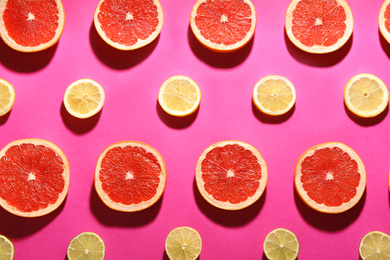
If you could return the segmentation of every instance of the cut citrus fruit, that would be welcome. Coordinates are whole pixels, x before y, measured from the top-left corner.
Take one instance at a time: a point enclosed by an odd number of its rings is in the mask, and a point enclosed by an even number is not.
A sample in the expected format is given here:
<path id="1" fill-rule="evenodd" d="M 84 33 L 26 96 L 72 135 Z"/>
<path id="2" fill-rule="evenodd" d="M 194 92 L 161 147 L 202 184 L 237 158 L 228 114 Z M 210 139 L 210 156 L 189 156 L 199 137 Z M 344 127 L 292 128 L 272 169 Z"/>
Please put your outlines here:
<path id="1" fill-rule="evenodd" d="M 94 21 L 95 27 L 98 33 L 105 42 L 115 48 L 122 50 L 133 50 L 144 46 L 150 43 L 158 37 L 162 29 L 163 23 L 163 12 L 159 0 L 141 0 L 137 1 L 131 0 L 100 0 L 96 9 L 94 16 Z"/>
<path id="2" fill-rule="evenodd" d="M 384 233 L 377 231 L 372 231 L 365 235 L 362 239 L 360 243 L 359 250 L 360 255 L 362 260 L 377 259 L 390 259 L 390 236 Z"/>
<path id="3" fill-rule="evenodd" d="M 166 80 L 162 85 L 159 91 L 158 98 L 159 103 L 163 110 L 169 114 L 175 116 L 186 116 L 191 114 L 195 112 L 198 108 L 200 104 L 201 98 L 201 92 L 199 86 L 191 79 L 185 76 L 173 76 Z"/>
<path id="4" fill-rule="evenodd" d="M 199 234 L 195 229 L 188 227 L 179 227 L 172 230 L 168 235 L 166 239 L 165 246 L 165 250 L 170 260 L 193 260 L 197 259 L 201 252 L 202 246 L 202 242 L 201 238 Z"/>
<path id="5" fill-rule="evenodd" d="M 217 52 L 232 52 L 240 49 L 246 45 L 252 38 L 254 34 L 256 25 L 256 12 L 253 3 L 249 0 L 198 0 L 193 7 L 190 18 L 190 26 L 195 36 L 202 45 L 211 50 Z"/>
<path id="6" fill-rule="evenodd" d="M 344 92 L 344 98 L 345 104 L 350 111 L 356 115 L 363 117 L 374 117 L 378 115 L 384 111 L 388 105 L 389 99 L 389 93 L 387 88 L 383 81 L 373 75 L 369 74 L 360 74 L 353 77 L 346 85 Z"/>
<path id="7" fill-rule="evenodd" d="M 0 116 L 2 116 L 8 113 L 12 108 L 14 104 L 15 98 L 15 92 L 13 86 L 8 82 L 2 79 L 0 79 Z"/>
<path id="8" fill-rule="evenodd" d="M 103 240 L 96 234 L 92 232 L 85 232 L 80 234 L 73 238 L 69 244 L 67 251 L 67 256 L 69 260 L 83 259 L 94 260 L 103 260 L 105 256 L 105 245 Z"/>
<path id="9" fill-rule="evenodd" d="M 345 0 L 292 0 L 287 10 L 285 20 L 285 28 L 288 37 L 295 46 L 304 51 L 311 53 L 327 53 L 335 51 L 343 46 L 348 40 L 352 34 L 353 30 L 353 19 L 352 12 L 348 4 Z"/>
<path id="10" fill-rule="evenodd" d="M 61 36 L 64 28 L 65 18 L 64 9 L 61 0 L 39 0 L 31 1 L 9 0 L 5 0 L 0 2 L 0 35 L 6 44 L 17 51 L 26 52 L 37 52 L 48 48 L 57 43 Z"/>
<path id="11" fill-rule="evenodd" d="M 69 85 L 65 92 L 63 101 L 66 109 L 70 114 L 78 118 L 87 118 L 91 117 L 99 112 L 102 108 L 104 104 L 105 98 L 105 94 L 103 89 L 100 84 L 90 79 L 81 79 L 76 81 Z"/>
<path id="12" fill-rule="evenodd" d="M 385 0 L 382 5 L 380 9 L 378 21 L 379 25 L 379 28 L 382 35 L 387 41 L 389 44 L 390 42 L 390 0 Z"/>
<path id="13" fill-rule="evenodd" d="M 266 187 L 268 175 L 266 164 L 263 158 L 258 150 L 249 144 L 240 141 L 231 140 L 220 142 L 213 144 L 203 151 L 198 160 L 196 166 L 196 183 L 202 197 L 212 205 L 219 208 L 229 210 L 238 210 L 250 206 L 260 198 Z"/>
<path id="14" fill-rule="evenodd" d="M 266 237 L 263 246 L 265 256 L 270 260 L 293 260 L 297 258 L 299 250 L 299 243 L 297 238 L 294 233 L 286 229 L 279 228 L 270 232 Z"/>
<path id="15" fill-rule="evenodd" d="M 299 196 L 310 207 L 320 212 L 329 213 L 341 213 L 351 208 L 358 203 L 364 192 L 366 184 L 366 173 L 364 165 L 357 153 L 345 144 L 337 142 L 329 142 L 312 147 L 302 154 L 297 163 L 295 170 L 295 187 Z"/>
<path id="16" fill-rule="evenodd" d="M 70 174 L 68 161 L 62 151 L 55 145 L 47 141 L 39 139 L 24 139 L 14 141 L 5 146 L 0 152 L 0 205 L 6 210 L 16 215 L 24 217 L 38 217 L 49 213 L 58 208 L 65 198 L 67 194 L 69 186 L 69 178 Z"/>
<path id="17" fill-rule="evenodd" d="M 13 260 L 14 258 L 14 247 L 12 243 L 9 239 L 2 235 L 0 235 L 0 259 L 3 260 Z"/>
<path id="18" fill-rule="evenodd" d="M 145 209 L 156 203 L 162 195 L 165 187 L 166 179 L 166 167 L 162 157 L 157 150 L 146 144 L 135 141 L 122 141 L 111 145 L 104 150 L 98 159 L 95 172 L 95 187 L 99 196 L 106 205 L 115 210 L 127 212 L 132 212 Z"/>
<path id="19" fill-rule="evenodd" d="M 253 94 L 252 98 L 254 103 L 259 110 L 266 114 L 274 116 L 281 115 L 286 113 L 294 106 L 296 99 L 296 92 L 294 87 L 292 83 L 286 78 L 282 76 L 272 75 L 263 78 L 257 82 L 253 90 Z"/>

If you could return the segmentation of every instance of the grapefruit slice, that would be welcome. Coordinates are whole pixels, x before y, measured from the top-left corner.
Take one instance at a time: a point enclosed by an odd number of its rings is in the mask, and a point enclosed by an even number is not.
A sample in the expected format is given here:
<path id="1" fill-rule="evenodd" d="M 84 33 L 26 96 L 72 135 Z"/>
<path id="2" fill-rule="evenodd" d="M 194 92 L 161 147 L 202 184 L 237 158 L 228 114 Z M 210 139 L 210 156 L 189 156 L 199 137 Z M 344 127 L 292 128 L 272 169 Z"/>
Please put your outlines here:
<path id="1" fill-rule="evenodd" d="M 69 186 L 69 178 L 70 174 L 68 161 L 62 151 L 55 145 L 47 141 L 39 139 L 23 139 L 14 141 L 5 146 L 0 152 L 0 205 L 6 210 L 13 214 L 24 217 L 36 217 L 45 215 L 57 209 L 66 197 Z"/>
<path id="2" fill-rule="evenodd" d="M 15 92 L 13 86 L 8 82 L 2 79 L 0 79 L 0 116 L 2 116 L 8 113 L 12 108 L 14 104 L 15 98 Z"/>
<path id="3" fill-rule="evenodd" d="M 196 183 L 202 197 L 212 205 L 218 208 L 229 210 L 237 210 L 245 208 L 253 204 L 260 198 L 266 187 L 268 175 L 266 164 L 263 158 L 258 150 L 252 146 L 241 141 L 230 140 L 220 142 L 213 144 L 204 150 L 197 161 L 196 168 Z"/>
<path id="4" fill-rule="evenodd" d="M 351 112 L 358 116 L 366 118 L 374 117 L 380 114 L 385 110 L 388 105 L 389 99 L 389 93 L 387 88 L 384 82 L 377 77 L 373 75 L 365 73 L 354 76 L 346 85 L 344 92 L 344 100 L 347 107 Z"/>
<path id="5" fill-rule="evenodd" d="M 380 9 L 378 21 L 380 31 L 382 35 L 386 40 L 389 44 L 390 42 L 390 0 L 385 0 L 382 5 Z"/>
<path id="6" fill-rule="evenodd" d="M 80 79 L 70 84 L 65 92 L 63 102 L 66 109 L 70 114 L 78 118 L 82 118 L 82 119 L 91 117 L 101 111 L 103 107 L 105 99 L 105 93 L 101 85 L 94 81 L 90 79 Z"/>
<path id="7" fill-rule="evenodd" d="M 201 252 L 202 246 L 202 242 L 201 237 L 198 232 L 194 229 L 190 227 L 179 227 L 172 230 L 168 235 L 166 239 L 165 246 L 165 250 L 170 260 L 193 260 L 198 259 Z"/>
<path id="8" fill-rule="evenodd" d="M 299 243 L 297 238 L 294 233 L 286 229 L 279 228 L 270 232 L 266 237 L 263 246 L 265 256 L 270 260 L 293 260 L 297 259 L 299 250 Z"/>
<path id="9" fill-rule="evenodd" d="M 65 19 L 64 9 L 61 0 L 36 0 L 32 1 L 10 0 L 4 0 L 0 2 L 0 35 L 6 44 L 17 51 L 26 52 L 35 52 L 44 50 L 56 44 L 60 38 L 64 29 Z"/>
<path id="10" fill-rule="evenodd" d="M 96 233 L 90 232 L 85 232 L 78 235 L 72 239 L 68 246 L 67 253 L 68 260 L 78 260 L 82 259 L 95 260 L 103 260 L 105 256 L 105 246 L 104 242 Z"/>
<path id="11" fill-rule="evenodd" d="M 131 0 L 100 0 L 96 9 L 94 16 L 94 21 L 95 27 L 98 33 L 105 42 L 115 48 L 122 50 L 133 50 L 144 46 L 152 42 L 161 32 L 163 24 L 163 12 L 159 0 L 141 0 L 137 1 Z"/>
<path id="12" fill-rule="evenodd" d="M 157 150 L 146 144 L 135 141 L 122 141 L 111 145 L 104 150 L 98 159 L 95 172 L 95 187 L 99 196 L 106 205 L 115 210 L 126 212 L 140 211 L 149 207 L 156 203 L 162 195 L 166 184 L 166 167 L 162 157 Z"/>
<path id="13" fill-rule="evenodd" d="M 372 231 L 365 235 L 362 239 L 360 243 L 359 250 L 360 255 L 362 260 L 377 259 L 390 259 L 390 236 L 382 232 L 376 231 Z"/>
<path id="14" fill-rule="evenodd" d="M 164 82 L 160 88 L 158 97 L 158 101 L 160 105 L 164 111 L 171 115 L 180 117 L 187 116 L 195 112 L 198 108 L 200 104 L 201 98 L 201 92 L 199 86 L 191 79 L 185 76 L 173 76 L 168 79 Z"/>
<path id="15" fill-rule="evenodd" d="M 366 184 L 366 172 L 362 161 L 356 152 L 346 145 L 338 142 L 329 142 L 312 147 L 302 154 L 297 163 L 295 170 L 295 187 L 299 196 L 310 207 L 320 212 L 329 213 L 341 213 L 351 208 L 358 203 L 364 192 Z"/>
<path id="16" fill-rule="evenodd" d="M 296 92 L 294 87 L 292 83 L 286 78 L 282 76 L 274 75 L 263 77 L 259 82 L 257 82 L 253 90 L 252 98 L 254 103 L 259 110 L 268 115 L 275 116 L 281 115 L 286 113 L 294 106 L 296 99 Z"/>
<path id="17" fill-rule="evenodd" d="M 195 36 L 203 46 L 211 50 L 217 52 L 232 52 L 240 49 L 246 45 L 252 38 L 254 34 L 256 25 L 256 13 L 255 8 L 250 0 L 198 0 L 193 7 L 190 18 L 190 26 Z"/>
<path id="18" fill-rule="evenodd" d="M 343 46 L 348 40 L 352 34 L 353 30 L 353 19 L 352 12 L 348 4 L 345 0 L 292 0 L 287 9 L 285 20 L 285 29 L 288 37 L 295 46 L 304 51 L 311 53 L 327 53 L 335 51 Z"/>
<path id="19" fill-rule="evenodd" d="M 6 237 L 2 235 L 0 235 L 0 259 L 3 260 L 13 260 L 14 258 L 14 247 L 11 241 Z"/>

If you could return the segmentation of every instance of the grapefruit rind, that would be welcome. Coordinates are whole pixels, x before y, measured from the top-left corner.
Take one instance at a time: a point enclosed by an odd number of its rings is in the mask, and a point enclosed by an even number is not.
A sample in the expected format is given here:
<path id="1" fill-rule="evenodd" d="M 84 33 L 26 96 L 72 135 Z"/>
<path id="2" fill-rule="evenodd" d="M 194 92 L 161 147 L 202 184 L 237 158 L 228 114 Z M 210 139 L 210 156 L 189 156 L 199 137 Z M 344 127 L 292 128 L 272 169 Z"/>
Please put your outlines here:
<path id="1" fill-rule="evenodd" d="M 385 24 L 386 21 L 385 14 L 387 6 L 390 4 L 390 0 L 385 0 L 382 5 L 380 9 L 378 17 L 378 21 L 379 29 L 381 34 L 388 43 L 390 43 L 390 32 L 386 29 Z"/>
<path id="2" fill-rule="evenodd" d="M 79 79 L 68 86 L 65 92 L 63 100 L 63 103 L 68 113 L 77 118 L 84 119 L 89 118 L 95 115 L 101 111 L 103 107 L 105 100 L 105 93 L 103 88 L 100 84 L 93 80 L 89 79 Z M 67 98 L 74 87 L 76 87 L 80 84 L 91 84 L 96 87 L 99 91 L 99 93 L 101 96 L 100 102 L 99 102 L 97 107 L 89 112 L 85 114 L 78 113 L 78 112 L 73 110 L 70 105 L 67 101 Z"/>
<path id="3" fill-rule="evenodd" d="M 268 176 L 268 172 L 266 164 L 264 159 L 258 150 L 251 145 L 242 141 L 230 140 L 215 143 L 211 145 L 203 151 L 197 161 L 196 166 L 195 173 L 196 183 L 199 191 L 202 197 L 208 202 L 212 205 L 218 208 L 226 210 L 239 210 L 248 207 L 256 202 L 261 196 L 265 190 L 267 184 Z M 205 190 L 204 185 L 205 184 L 202 178 L 202 171 L 201 169 L 203 160 L 205 159 L 207 154 L 213 149 L 217 147 L 222 147 L 231 144 L 237 144 L 246 149 L 252 152 L 252 153 L 256 158 L 261 167 L 261 178 L 259 181 L 259 187 L 253 196 L 249 197 L 247 200 L 234 204 L 228 201 L 222 202 L 216 199 L 210 194 Z"/>
<path id="4" fill-rule="evenodd" d="M 164 21 L 164 17 L 162 7 L 159 1 L 160 0 L 153 0 L 157 8 L 158 16 L 159 23 L 155 30 L 146 40 L 138 39 L 136 44 L 132 45 L 126 45 L 115 42 L 106 36 L 106 34 L 102 28 L 101 27 L 98 17 L 100 10 L 100 8 L 101 4 L 106 0 L 100 0 L 96 8 L 94 15 L 94 25 L 97 31 L 100 36 L 107 44 L 116 49 L 124 51 L 136 50 L 149 44 L 155 40 L 159 35 L 162 29 Z"/>
<path id="5" fill-rule="evenodd" d="M 346 20 L 345 23 L 347 27 L 342 38 L 341 38 L 333 45 L 328 47 L 321 45 L 307 46 L 301 43 L 294 35 L 292 31 L 292 27 L 293 13 L 296 8 L 297 4 L 303 0 L 292 0 L 287 9 L 285 17 L 285 30 L 287 35 L 290 40 L 295 46 L 303 51 L 310 53 L 317 54 L 324 54 L 333 52 L 341 48 L 348 41 L 352 34 L 353 30 L 354 22 L 352 13 L 351 9 L 348 4 L 345 0 L 337 0 L 338 4 L 344 8 L 346 16 Z"/>
<path id="6" fill-rule="evenodd" d="M 165 250 L 169 259 L 174 260 L 178 259 L 176 258 L 178 251 L 176 250 L 184 251 L 188 250 L 189 252 L 185 253 L 187 260 L 194 259 L 198 259 L 202 249 L 202 242 L 201 237 L 197 230 L 187 226 L 178 227 L 170 231 L 166 239 L 165 244 Z M 180 246 L 179 249 L 175 248 L 171 249 L 170 243 L 174 242 L 175 246 Z M 175 233 L 179 233 L 180 238 L 176 237 Z M 191 244 L 195 241 L 195 245 Z M 183 234 L 183 232 L 186 233 L 188 234 Z M 187 240 L 183 241 L 180 239 Z M 182 241 L 184 244 L 181 244 Z M 196 248 L 193 247 L 196 246 Z"/>
<path id="7" fill-rule="evenodd" d="M 282 228 L 278 228 L 274 230 L 267 234 L 263 244 L 264 253 L 267 258 L 267 259 L 272 260 L 282 259 L 291 260 L 295 259 L 298 257 L 299 249 L 299 242 L 295 234 L 289 230 Z M 278 244 L 271 241 L 274 240 L 270 237 L 277 233 L 281 233 L 285 234 L 281 238 L 286 239 L 288 235 L 291 239 L 288 244 L 284 244 L 288 241 L 283 241 L 283 246 L 275 247 L 275 246 L 280 244 Z M 273 249 L 280 249 L 278 254 L 276 254 L 280 257 L 276 258 L 275 258 L 272 253 L 268 250 L 267 245 L 268 243 L 272 245 Z M 286 252 L 291 253 L 288 255 L 292 257 L 287 257 Z M 280 242 L 282 241 L 277 241 Z M 293 248 L 290 247 L 292 246 Z"/>
<path id="8" fill-rule="evenodd" d="M 9 91 L 10 96 L 9 100 L 10 100 L 8 104 L 5 106 L 3 110 L 0 110 L 0 116 L 3 116 L 7 114 L 12 108 L 14 104 L 15 100 L 15 91 L 13 87 L 10 83 L 3 79 L 0 79 L 0 85 L 7 87 Z M 0 101 L 1 103 L 1 99 Z"/>
<path id="9" fill-rule="evenodd" d="M 256 26 L 256 12 L 255 8 L 253 4 L 250 0 L 244 0 L 250 7 L 252 16 L 249 18 L 252 19 L 251 27 L 249 31 L 243 39 L 236 43 L 231 45 L 219 44 L 211 41 L 202 36 L 201 32 L 196 25 L 195 18 L 197 14 L 197 10 L 199 6 L 204 2 L 208 1 L 210 0 L 198 0 L 193 7 L 191 12 L 190 21 L 190 26 L 196 39 L 205 47 L 210 50 L 219 53 L 227 53 L 237 51 L 244 47 L 253 37 L 255 32 Z"/>
<path id="10" fill-rule="evenodd" d="M 367 73 L 363 73 L 355 76 L 350 79 L 346 85 L 345 89 L 344 90 L 344 100 L 345 104 L 350 111 L 354 114 L 361 117 L 365 118 L 369 118 L 377 116 L 383 112 L 386 108 L 388 106 L 389 100 L 389 93 L 387 88 L 385 84 L 382 80 L 375 76 L 371 74 Z M 354 82 L 362 78 L 367 78 L 375 81 L 379 84 L 380 88 L 383 92 L 383 101 L 379 107 L 374 110 L 370 111 L 363 111 L 354 106 L 351 101 L 348 93 L 351 88 L 352 87 Z"/>
<path id="11" fill-rule="evenodd" d="M 160 153 L 154 148 L 147 144 L 141 142 L 135 141 L 122 141 L 113 144 L 107 147 L 101 154 L 98 159 L 95 170 L 94 186 L 98 195 L 101 199 L 105 205 L 114 210 L 125 212 L 134 212 L 143 210 L 148 208 L 155 204 L 161 197 L 164 191 L 166 183 L 167 175 L 166 166 L 164 161 Z M 148 152 L 152 154 L 156 157 L 158 162 L 161 167 L 161 170 L 159 186 L 157 187 L 155 196 L 151 200 L 143 201 L 138 204 L 125 205 L 125 204 L 115 202 L 110 199 L 107 193 L 103 190 L 102 186 L 102 182 L 100 181 L 99 174 L 101 167 L 101 163 L 105 156 L 107 152 L 116 147 L 125 147 L 128 146 L 135 146 L 143 148 Z"/>
<path id="12" fill-rule="evenodd" d="M 254 103 L 257 108 L 258 109 L 264 113 L 271 116 L 277 116 L 282 115 L 288 112 L 295 105 L 296 99 L 296 91 L 294 85 L 285 77 L 277 75 L 270 75 L 261 79 L 255 84 L 252 95 L 252 99 Z M 292 100 L 290 101 L 288 105 L 285 109 L 273 111 L 263 106 L 263 105 L 257 98 L 259 86 L 268 80 L 272 80 L 270 79 L 277 80 L 282 80 L 290 87 L 292 96 Z"/>
<path id="13" fill-rule="evenodd" d="M 346 211 L 350 209 L 358 203 L 363 195 L 365 191 L 366 183 L 366 172 L 365 167 L 361 159 L 358 155 L 353 149 L 346 145 L 342 143 L 338 142 L 329 142 L 327 143 L 319 144 L 310 148 L 301 155 L 296 165 L 295 170 L 295 182 L 294 182 L 296 190 L 299 196 L 306 205 L 315 210 L 319 212 L 333 214 L 341 213 Z M 301 181 L 301 167 L 304 159 L 314 154 L 317 150 L 325 148 L 332 148 L 336 147 L 340 148 L 349 155 L 352 159 L 356 161 L 360 175 L 360 179 L 356 195 L 349 201 L 339 206 L 330 207 L 320 204 L 316 202 L 308 196 L 307 192 L 303 189 L 303 185 Z"/>
<path id="14" fill-rule="evenodd" d="M 192 114 L 199 108 L 201 100 L 201 92 L 199 87 L 197 83 L 189 77 L 179 75 L 177 76 L 173 76 L 169 78 L 164 82 L 160 88 L 158 96 L 158 101 L 162 109 L 167 113 L 173 116 L 184 117 Z M 184 111 L 180 111 L 172 109 L 171 109 L 165 104 L 163 94 L 164 96 L 164 90 L 171 82 L 176 80 L 185 80 L 187 81 L 195 88 L 197 97 L 196 101 L 192 107 Z"/>
<path id="15" fill-rule="evenodd" d="M 65 199 L 68 192 L 70 180 L 70 172 L 68 160 L 60 148 L 48 141 L 40 139 L 20 139 L 22 140 L 17 140 L 10 143 L 5 146 L 0 152 L 0 158 L 2 158 L 10 147 L 20 145 L 25 143 L 37 145 L 42 145 L 50 148 L 54 150 L 58 156 L 62 159 L 64 170 L 63 174 L 64 180 L 64 187 L 63 191 L 59 195 L 57 201 L 53 204 L 51 204 L 46 208 L 31 212 L 23 212 L 19 210 L 15 207 L 8 204 L 6 200 L 5 200 L 0 197 L 0 206 L 9 212 L 15 215 L 23 217 L 27 217 L 29 218 L 42 216 L 50 213 L 57 209 L 61 205 Z"/>
<path id="16" fill-rule="evenodd" d="M 359 247 L 359 254 L 362 260 L 371 259 L 386 259 L 388 258 L 390 249 L 390 237 L 388 234 L 378 231 L 372 231 L 368 233 L 361 239 Z M 377 241 L 371 241 L 370 245 L 365 245 L 366 240 L 371 239 L 369 238 L 373 236 L 375 236 L 380 239 Z M 380 249 L 385 249 L 386 252 L 381 252 L 383 251 Z M 369 248 L 367 249 L 364 247 L 368 246 Z M 385 255 L 387 258 L 383 258 Z M 365 252 L 367 250 L 370 252 Z M 369 255 L 365 254 L 369 253 Z M 383 255 L 379 255 L 382 254 L 383 253 Z"/>
<path id="17" fill-rule="evenodd" d="M 17 51 L 24 52 L 37 52 L 45 50 L 51 47 L 57 43 L 61 37 L 64 29 L 65 23 L 65 14 L 63 4 L 61 0 L 53 0 L 57 3 L 58 11 L 58 26 L 56 29 L 55 36 L 49 41 L 45 43 L 41 44 L 37 46 L 23 46 L 15 42 L 15 40 L 9 36 L 3 20 L 3 16 L 8 0 L 0 2 L 0 36 L 7 45 L 11 48 Z"/>

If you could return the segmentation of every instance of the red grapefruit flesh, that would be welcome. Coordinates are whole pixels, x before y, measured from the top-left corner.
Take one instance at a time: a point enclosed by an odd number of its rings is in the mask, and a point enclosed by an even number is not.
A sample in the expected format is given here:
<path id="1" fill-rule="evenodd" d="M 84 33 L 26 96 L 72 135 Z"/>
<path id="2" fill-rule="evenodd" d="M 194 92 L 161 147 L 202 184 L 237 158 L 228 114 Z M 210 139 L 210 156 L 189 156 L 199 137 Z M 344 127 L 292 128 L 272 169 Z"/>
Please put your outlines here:
<path id="1" fill-rule="evenodd" d="M 285 27 L 287 35 L 293 44 L 304 51 L 311 53 L 327 53 L 332 52 L 342 47 L 348 40 L 352 34 L 353 28 L 353 16 L 350 8 L 345 0 L 292 0 L 286 12 Z"/>
<path id="2" fill-rule="evenodd" d="M 162 157 L 157 150 L 146 144 L 134 141 L 124 141 L 115 143 L 106 148 L 100 156 L 97 163 L 95 173 L 95 187 L 99 196 L 106 205 L 115 210 L 127 212 L 139 211 L 148 208 L 157 202 L 162 195 L 165 187 L 166 179 L 166 167 Z"/>
<path id="3" fill-rule="evenodd" d="M 160 34 L 163 24 L 163 15 L 162 8 L 158 0 L 100 0 L 95 12 L 94 19 L 95 28 L 105 42 L 115 48 L 122 50 L 133 50 L 144 46 L 152 42 Z"/>
<path id="4" fill-rule="evenodd" d="M 0 35 L 6 44 L 17 51 L 26 52 L 34 52 L 46 49 L 57 43 L 61 36 L 64 28 L 65 18 L 64 9 L 61 0 L 37 0 L 33 1 L 13 0 L 5 0 L 0 2 Z"/>
<path id="5" fill-rule="evenodd" d="M 366 184 L 366 173 L 364 165 L 357 153 L 345 144 L 336 142 L 330 142 L 315 146 L 306 151 L 300 158 L 297 163 L 295 171 L 295 187 L 302 200 L 310 207 L 320 212 L 329 213 L 341 213 L 351 208 L 358 203 L 364 192 Z"/>
<path id="6" fill-rule="evenodd" d="M 255 8 L 250 0 L 198 0 L 195 4 L 192 10 L 190 20 L 190 26 L 195 36 L 199 41 L 203 45 L 207 48 L 216 52 L 230 52 L 238 50 L 245 46 L 252 38 L 254 34 L 256 25 L 256 13 Z"/>
<path id="7" fill-rule="evenodd" d="M 379 28 L 382 35 L 386 40 L 389 44 L 390 42 L 390 0 L 385 0 L 382 5 L 379 14 L 379 18 L 378 20 L 379 24 Z"/>
<path id="8" fill-rule="evenodd" d="M 207 201 L 214 206 L 222 209 L 231 210 L 238 210 L 250 206 L 260 198 L 266 187 L 268 175 L 267 168 L 264 160 L 260 153 L 252 146 L 246 143 L 239 141 L 222 141 L 209 146 L 201 155 L 198 160 L 196 166 L 196 182 L 201 195 Z"/>
<path id="9" fill-rule="evenodd" d="M 69 166 L 66 157 L 58 147 L 48 141 L 37 139 L 25 139 L 12 142 L 5 146 L 0 152 L 0 205 L 6 210 L 16 215 L 26 217 L 36 217 L 48 214 L 58 208 L 65 198 L 67 194 L 69 186 Z"/>

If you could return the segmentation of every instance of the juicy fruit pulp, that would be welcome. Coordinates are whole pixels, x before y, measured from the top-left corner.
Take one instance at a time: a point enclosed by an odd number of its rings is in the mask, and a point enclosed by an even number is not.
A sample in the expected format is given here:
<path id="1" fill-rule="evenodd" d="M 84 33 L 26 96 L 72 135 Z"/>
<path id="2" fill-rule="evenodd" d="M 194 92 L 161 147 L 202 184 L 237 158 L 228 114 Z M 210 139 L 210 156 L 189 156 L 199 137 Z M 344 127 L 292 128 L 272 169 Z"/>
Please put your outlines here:
<path id="1" fill-rule="evenodd" d="M 196 177 L 197 185 L 201 194 L 208 202 L 217 207 L 232 210 L 241 209 L 254 203 L 261 195 L 265 188 L 267 180 L 267 168 L 263 159 L 257 150 L 248 144 L 238 141 L 223 141 L 215 144 L 206 149 L 202 154 L 198 160 L 196 168 Z"/>
<path id="2" fill-rule="evenodd" d="M 360 255 L 363 260 L 376 259 L 390 259 L 390 236 L 381 232 L 377 231 L 373 231 L 365 235 L 362 239 L 360 243 L 359 250 Z"/>
<path id="3" fill-rule="evenodd" d="M 103 260 L 105 255 L 105 246 L 103 241 L 97 234 L 90 232 L 84 232 L 73 238 L 68 247 L 67 254 L 69 260 L 83 259 L 98 260 Z"/>
<path id="4" fill-rule="evenodd" d="M 193 9 L 191 16 L 191 27 L 195 35 L 201 43 L 212 50 L 224 52 L 225 51 L 233 51 L 238 49 L 245 45 L 253 36 L 256 23 L 256 14 L 253 4 L 247 0 L 198 0 Z"/>
<path id="5" fill-rule="evenodd" d="M 166 172 L 165 165 L 161 156 L 154 148 L 142 143 L 130 141 L 126 141 L 110 145 L 101 155 L 98 161 L 95 174 L 95 186 L 99 195 L 107 206 L 120 211 L 136 211 L 147 208 L 156 202 L 161 196 L 165 186 L 166 176 Z"/>
<path id="6" fill-rule="evenodd" d="M 58 207 L 64 198 L 68 189 L 69 183 L 69 167 L 65 157 L 59 154 L 59 149 L 46 141 L 40 140 L 20 140 L 9 144 L 0 152 L 0 204 L 7 210 L 14 214 L 29 217 L 39 216 L 44 213 L 46 214 Z"/>
<path id="7" fill-rule="evenodd" d="M 101 0 L 96 10 L 95 17 L 95 26 L 98 32 L 107 43 L 119 49 L 128 50 L 139 48 L 149 43 L 155 39 L 161 31 L 163 20 L 163 16 L 161 6 L 158 0 Z"/>
<path id="8" fill-rule="evenodd" d="M 64 26 L 64 11 L 61 1 L 57 0 L 40 0 L 30 1 L 8 0 L 0 5 L 0 9 L 4 9 L 2 17 L 4 28 L 1 35 L 7 44 L 20 51 L 40 51 L 55 44 L 61 36 Z"/>
<path id="9" fill-rule="evenodd" d="M 345 211 L 356 204 L 359 200 L 364 192 L 366 175 L 363 163 L 358 156 L 352 149 L 341 143 L 328 143 L 316 146 L 304 153 L 298 162 L 296 169 L 295 183 L 298 193 L 308 205 L 319 211 L 330 213 L 337 213 Z"/>
<path id="10" fill-rule="evenodd" d="M 168 235 L 165 244 L 165 249 L 169 259 L 174 260 L 193 260 L 197 259 L 200 254 L 202 247 L 202 241 L 199 233 L 195 230 L 189 227 L 181 227 L 173 229 Z"/>
<path id="11" fill-rule="evenodd" d="M 263 249 L 264 247 L 264 252 L 267 258 L 271 260 L 293 260 L 297 258 L 299 249 L 299 244 L 295 234 L 288 230 L 281 228 L 272 231 L 268 234 L 264 242 Z"/>

